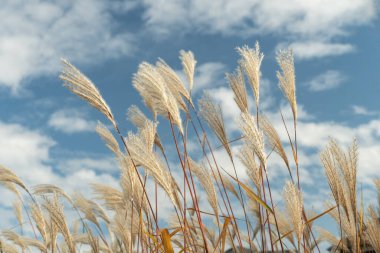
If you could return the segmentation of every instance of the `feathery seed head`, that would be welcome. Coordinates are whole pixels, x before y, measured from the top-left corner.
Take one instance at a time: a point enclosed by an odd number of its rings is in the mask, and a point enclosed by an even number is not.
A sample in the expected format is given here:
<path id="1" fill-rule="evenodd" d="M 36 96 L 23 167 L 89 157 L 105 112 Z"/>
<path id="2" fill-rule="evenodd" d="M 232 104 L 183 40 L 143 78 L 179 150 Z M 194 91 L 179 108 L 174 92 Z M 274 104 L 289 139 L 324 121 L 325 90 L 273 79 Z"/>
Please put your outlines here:
<path id="1" fill-rule="evenodd" d="M 239 62 L 240 66 L 244 69 L 247 76 L 250 84 L 255 96 L 256 106 L 258 107 L 259 103 L 260 93 L 260 69 L 261 63 L 264 57 L 263 53 L 260 50 L 259 44 L 260 43 L 256 42 L 255 47 L 255 49 L 250 48 L 247 46 L 245 46 L 241 48 L 237 48 L 238 51 L 242 58 L 241 58 Z"/>
<path id="2" fill-rule="evenodd" d="M 277 61 L 281 68 L 281 72 L 277 71 L 277 76 L 279 80 L 279 85 L 284 94 L 288 101 L 291 107 L 295 122 L 297 118 L 297 110 L 296 95 L 295 78 L 294 59 L 292 50 L 280 50 L 277 54 Z"/>
<path id="3" fill-rule="evenodd" d="M 139 65 L 138 72 L 134 74 L 133 83 L 134 87 L 138 90 L 148 108 L 152 111 L 154 115 L 161 115 L 165 117 L 170 117 L 173 122 L 179 129 L 182 134 L 183 131 L 181 119 L 177 101 L 170 90 L 165 84 L 165 80 L 154 65 L 144 62 Z"/>
<path id="4" fill-rule="evenodd" d="M 305 225 L 304 221 L 303 220 L 303 200 L 301 192 L 297 189 L 296 185 L 290 182 L 287 182 L 284 188 L 284 197 L 286 204 L 286 209 L 290 218 L 292 222 L 295 233 L 299 242 L 301 242 Z"/>
<path id="5" fill-rule="evenodd" d="M 94 84 L 83 74 L 76 68 L 66 59 L 62 59 L 63 69 L 60 74 L 59 78 L 64 81 L 64 86 L 68 88 L 72 92 L 89 103 L 91 105 L 102 113 L 109 119 L 111 123 L 115 126 L 116 124 L 114 117 L 109 107 Z"/>
<path id="6" fill-rule="evenodd" d="M 232 161 L 232 153 L 231 149 L 229 145 L 226 131 L 220 106 L 216 105 L 208 93 L 205 92 L 201 99 L 198 101 L 199 105 L 199 109 L 202 116 L 218 138 L 228 154 Z"/>
<path id="7" fill-rule="evenodd" d="M 236 70 L 235 74 L 227 74 L 226 76 L 229 81 L 230 85 L 231 88 L 234 93 L 234 99 L 239 108 L 241 112 L 248 112 L 248 103 L 247 94 L 245 86 L 244 77 L 242 71 L 240 67 L 239 66 Z"/>
<path id="8" fill-rule="evenodd" d="M 189 90 L 191 94 L 191 92 L 193 87 L 194 77 L 195 67 L 197 62 L 194 57 L 194 55 L 191 51 L 187 51 L 181 50 L 180 52 L 180 56 L 179 58 L 181 59 L 183 68 L 183 71 L 187 79 L 189 86 Z"/>
<path id="9" fill-rule="evenodd" d="M 263 135 L 261 131 L 257 128 L 256 120 L 255 119 L 250 113 L 246 112 L 241 114 L 240 127 L 245 137 L 245 141 L 251 146 L 254 152 L 258 157 L 263 166 L 266 166 L 266 159 L 264 143 Z"/>

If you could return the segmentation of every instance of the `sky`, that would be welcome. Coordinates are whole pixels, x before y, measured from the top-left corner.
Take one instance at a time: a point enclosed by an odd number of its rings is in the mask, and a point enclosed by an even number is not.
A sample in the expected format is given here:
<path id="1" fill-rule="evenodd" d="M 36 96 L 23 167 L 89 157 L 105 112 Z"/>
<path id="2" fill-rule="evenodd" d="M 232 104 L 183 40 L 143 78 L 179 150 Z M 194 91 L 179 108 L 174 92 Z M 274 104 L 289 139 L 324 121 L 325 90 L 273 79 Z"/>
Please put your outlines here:
<path id="1" fill-rule="evenodd" d="M 301 176 L 306 206 L 321 211 L 328 192 L 318 154 L 332 137 L 336 138 L 341 145 L 349 145 L 355 137 L 360 147 L 358 181 L 363 187 L 366 200 L 375 200 L 372 179 L 379 176 L 380 160 L 380 72 L 378 67 L 380 34 L 379 0 L 316 0 L 312 1 L 292 0 L 237 0 L 233 1 L 175 0 L 110 1 L 92 0 L 73 1 L 2 0 L 0 18 L 0 163 L 16 172 L 29 186 L 44 183 L 52 183 L 63 187 L 69 191 L 79 190 L 89 194 L 88 182 L 100 182 L 117 186 L 118 171 L 117 163 L 95 132 L 96 121 L 107 122 L 103 116 L 65 89 L 58 77 L 61 67 L 60 58 L 67 58 L 95 83 L 114 113 L 123 133 L 134 129 L 126 120 L 126 110 L 133 104 L 143 107 L 139 95 L 132 85 L 132 77 L 143 60 L 154 64 L 160 57 L 180 73 L 182 67 L 178 56 L 181 49 L 193 51 L 197 62 L 193 98 L 195 102 L 206 89 L 221 106 L 231 138 L 239 135 L 237 122 L 238 110 L 233 101 L 233 95 L 224 76 L 234 71 L 239 57 L 236 48 L 245 45 L 252 47 L 258 41 L 265 56 L 261 70 L 262 112 L 268 116 L 279 131 L 283 131 L 279 110 L 283 110 L 290 125 L 289 108 L 278 87 L 276 53 L 279 49 L 290 48 L 294 50 L 299 114 L 298 132 L 299 136 Z M 15 221 L 12 217 L 11 193 L 0 187 L 0 198 L 1 229 L 11 227 Z M 272 181 L 283 182 L 287 172 L 275 156 L 269 172 Z M 224 150 L 219 150 L 217 156 L 228 163 Z M 170 136 L 162 130 L 163 140 L 170 144 Z M 275 189 L 279 201 L 283 184 Z M 238 166 L 240 176 L 245 177 L 242 167 Z M 239 151 L 239 144 L 234 144 L 233 150 Z M 195 147 L 192 154 L 197 155 Z M 283 141 L 287 141 L 282 132 Z"/>

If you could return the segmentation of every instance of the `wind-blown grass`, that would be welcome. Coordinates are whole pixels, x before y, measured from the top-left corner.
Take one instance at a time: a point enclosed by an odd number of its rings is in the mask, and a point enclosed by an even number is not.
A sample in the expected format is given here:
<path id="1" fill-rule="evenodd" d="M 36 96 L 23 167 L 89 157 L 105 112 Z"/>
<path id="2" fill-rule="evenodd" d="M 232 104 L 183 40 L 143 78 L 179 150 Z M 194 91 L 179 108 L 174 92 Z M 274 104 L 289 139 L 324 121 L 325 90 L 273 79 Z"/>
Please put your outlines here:
<path id="1" fill-rule="evenodd" d="M 380 253 L 380 209 L 370 205 L 367 211 L 357 199 L 358 146 L 355 141 L 345 152 L 334 139 L 330 141 L 320 155 L 331 192 L 331 200 L 326 202 L 326 211 L 316 214 L 305 209 L 299 173 L 297 138 L 297 110 L 294 59 L 291 50 L 278 51 L 277 58 L 280 69 L 277 73 L 280 86 L 293 114 L 294 135 L 288 132 L 286 122 L 284 124 L 292 153 L 288 154 L 277 131 L 270 121 L 260 110 L 260 67 L 264 56 L 257 42 L 254 49 L 245 46 L 237 49 L 241 57 L 236 73 L 226 75 L 234 95 L 235 102 L 240 110 L 240 128 L 242 136 L 234 141 L 241 143 L 241 149 L 235 154 L 224 122 L 222 109 L 207 93 L 199 100 L 198 107 L 193 102 L 192 88 L 198 84 L 194 80 L 196 61 L 193 52 L 180 51 L 180 57 L 187 86 L 179 76 L 164 60 L 159 59 L 155 65 L 145 62 L 140 64 L 137 72 L 133 77 L 133 85 L 139 93 L 144 103 L 154 116 L 150 119 L 134 104 L 128 109 L 127 117 L 138 130 L 124 135 L 120 132 L 118 123 L 101 94 L 92 81 L 66 60 L 63 60 L 63 69 L 60 77 L 68 89 L 104 114 L 111 124 L 113 130 L 99 122 L 96 131 L 117 160 L 120 168 L 119 185 L 92 184 L 93 198 L 77 193 L 71 195 L 55 185 L 43 184 L 30 188 L 10 169 L 0 166 L 0 184 L 17 196 L 14 206 L 14 214 L 18 224 L 14 229 L 2 228 L 0 239 L 0 252 L 24 252 L 34 250 L 44 252 L 82 252 L 86 250 L 93 252 L 223 252 L 228 246 L 238 253 L 245 247 L 254 252 L 294 251 L 301 252 L 320 252 L 319 244 L 323 241 L 330 243 L 334 249 L 346 252 L 362 252 L 367 246 Z M 284 171 L 289 174 L 280 203 L 274 203 L 268 172 L 272 151 L 282 159 Z M 224 170 L 225 164 L 218 160 L 215 154 L 217 148 L 211 145 L 212 131 L 225 150 L 236 174 L 231 175 Z M 173 211 L 169 221 L 160 217 L 157 193 L 157 187 L 161 188 L 171 201 Z M 315 227 L 313 222 L 325 215 L 330 215 L 339 229 L 339 236 L 324 229 Z M 167 120 L 174 147 L 162 142 L 157 129 L 159 119 Z M 197 140 L 202 159 L 189 156 L 188 147 L 190 138 Z M 248 94 L 244 79 L 249 81 L 255 100 L 255 111 L 250 111 Z M 237 158 L 243 165 L 249 179 L 239 178 L 236 169 Z M 147 187 L 152 180 L 155 184 L 154 194 L 149 194 Z M 203 193 L 209 209 L 205 210 L 201 202 Z M 177 161 L 176 169 L 172 168 L 169 159 Z M 74 220 L 67 214 L 70 209 L 76 215 Z M 380 202 L 380 180 L 376 182 Z M 239 209 L 244 210 L 244 216 L 235 215 Z"/>

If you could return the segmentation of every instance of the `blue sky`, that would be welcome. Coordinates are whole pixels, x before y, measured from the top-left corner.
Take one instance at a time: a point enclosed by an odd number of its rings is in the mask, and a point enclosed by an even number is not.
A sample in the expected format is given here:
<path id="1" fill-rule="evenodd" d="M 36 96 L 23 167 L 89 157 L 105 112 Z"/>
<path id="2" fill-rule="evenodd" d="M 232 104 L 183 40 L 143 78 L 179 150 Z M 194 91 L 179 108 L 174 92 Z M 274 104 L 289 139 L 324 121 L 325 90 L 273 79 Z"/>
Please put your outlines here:
<path id="1" fill-rule="evenodd" d="M 238 136 L 235 120 L 237 111 L 232 102 L 232 92 L 228 90 L 224 73 L 234 71 L 239 57 L 235 48 L 246 44 L 252 47 L 257 40 L 265 56 L 262 66 L 262 110 L 281 129 L 278 107 L 289 110 L 277 84 L 275 55 L 278 49 L 290 47 L 294 50 L 297 81 L 297 98 L 300 110 L 299 128 L 302 175 L 310 205 L 321 211 L 324 199 L 321 194 L 327 194 L 318 153 L 332 136 L 345 146 L 356 136 L 360 147 L 359 181 L 365 186 L 367 199 L 374 199 L 370 180 L 379 175 L 380 159 L 380 103 L 378 97 L 380 93 L 379 48 L 380 37 L 379 0 L 317 0 L 313 1 L 287 0 L 183 1 L 179 0 L 109 1 L 90 0 L 74 1 L 4 0 L 0 12 L 0 154 L 0 163 L 14 170 L 30 185 L 41 183 L 55 183 L 70 190 L 77 189 L 89 192 L 84 182 L 117 183 L 117 168 L 113 158 L 94 131 L 97 120 L 105 121 L 104 117 L 66 90 L 58 78 L 61 57 L 67 58 L 87 75 L 99 88 L 125 133 L 132 128 L 125 118 L 127 108 L 134 103 L 141 106 L 140 97 L 132 86 L 132 77 L 141 61 L 154 62 L 160 57 L 175 69 L 180 71 L 179 50 L 193 50 L 197 63 L 194 97 L 198 97 L 204 89 L 210 91 L 216 101 L 221 103 L 231 136 Z M 1 188 L 0 212 L 4 217 L 11 217 L 11 196 Z M 271 178 L 282 181 L 287 172 L 274 161 Z M 9 218 L 0 228 L 10 226 L 14 220 Z M 225 156 L 220 150 L 221 159 Z"/>

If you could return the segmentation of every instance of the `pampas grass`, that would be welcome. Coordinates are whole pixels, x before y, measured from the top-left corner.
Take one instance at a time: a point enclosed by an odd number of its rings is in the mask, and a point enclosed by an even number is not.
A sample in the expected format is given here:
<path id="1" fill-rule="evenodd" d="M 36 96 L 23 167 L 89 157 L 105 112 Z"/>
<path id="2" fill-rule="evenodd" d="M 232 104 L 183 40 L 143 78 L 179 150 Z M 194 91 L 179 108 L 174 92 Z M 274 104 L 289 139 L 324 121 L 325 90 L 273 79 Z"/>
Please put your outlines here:
<path id="1" fill-rule="evenodd" d="M 135 105 L 129 106 L 127 118 L 137 130 L 122 134 L 113 114 L 94 83 L 67 60 L 62 60 L 63 66 L 60 78 L 68 89 L 105 115 L 113 129 L 100 122 L 95 130 L 114 155 L 120 170 L 119 185 L 91 184 L 93 196 L 85 196 L 78 192 L 71 194 L 63 188 L 50 184 L 42 184 L 30 188 L 10 169 L 0 166 L 0 184 L 18 197 L 13 207 L 16 224 L 15 228 L 2 228 L 0 239 L 0 252 L 29 252 L 34 251 L 58 253 L 90 252 L 194 252 L 221 253 L 229 246 L 233 252 L 240 253 L 245 246 L 252 252 L 321 252 L 320 242 L 327 242 L 335 249 L 344 252 L 363 252 L 365 247 L 370 247 L 376 252 L 380 252 L 380 209 L 372 205 L 365 209 L 362 201 L 358 203 L 358 186 L 357 181 L 359 148 L 355 141 L 345 150 L 332 138 L 320 155 L 331 197 L 326 203 L 325 211 L 316 213 L 306 209 L 307 195 L 303 194 L 299 174 L 297 138 L 297 108 L 294 58 L 291 50 L 279 50 L 276 58 L 281 70 L 277 74 L 279 85 L 293 113 L 294 137 L 288 131 L 286 123 L 282 117 L 289 142 L 284 142 L 271 122 L 260 110 L 260 71 L 263 55 L 257 42 L 253 49 L 246 46 L 237 49 L 240 57 L 236 71 L 226 75 L 240 113 L 241 137 L 232 140 L 224 122 L 222 108 L 214 102 L 211 95 L 205 93 L 196 106 L 192 92 L 197 84 L 195 77 L 196 58 L 191 51 L 180 51 L 180 59 L 185 80 L 161 58 L 154 64 L 142 62 L 133 77 L 133 84 L 152 116 L 146 115 Z M 285 174 L 289 173 L 289 179 L 284 186 L 270 181 L 272 151 L 279 155 Z M 315 221 L 328 214 L 338 227 L 338 235 L 319 227 L 315 228 Z M 165 220 L 157 194 L 160 189 L 171 202 L 173 212 Z M 171 129 L 163 129 L 173 141 L 161 139 L 158 133 L 161 120 L 167 120 Z M 228 165 L 216 155 L 218 147 L 211 146 L 217 140 L 227 153 Z M 250 83 L 257 110 L 252 114 L 245 79 Z M 237 164 L 242 164 L 248 178 L 238 178 Z M 271 186 L 284 189 L 283 194 L 273 198 Z M 194 146 L 192 133 L 196 135 L 199 145 L 192 149 L 203 152 L 190 152 L 190 147 Z M 380 179 L 375 182 L 380 205 Z M 230 164 L 234 170 L 234 176 L 228 173 Z M 291 147 L 292 155 L 287 154 L 287 146 Z M 298 172 L 295 179 L 292 174 L 294 169 Z M 244 216 L 239 212 L 242 207 Z"/>

